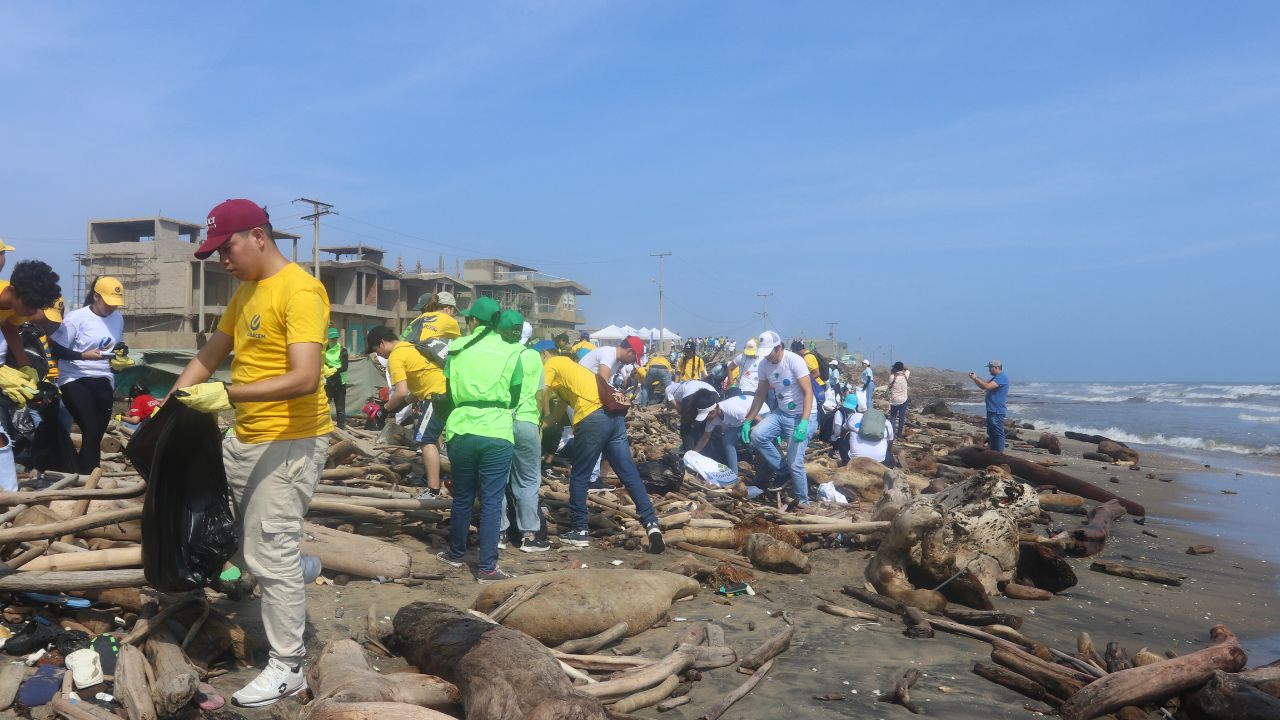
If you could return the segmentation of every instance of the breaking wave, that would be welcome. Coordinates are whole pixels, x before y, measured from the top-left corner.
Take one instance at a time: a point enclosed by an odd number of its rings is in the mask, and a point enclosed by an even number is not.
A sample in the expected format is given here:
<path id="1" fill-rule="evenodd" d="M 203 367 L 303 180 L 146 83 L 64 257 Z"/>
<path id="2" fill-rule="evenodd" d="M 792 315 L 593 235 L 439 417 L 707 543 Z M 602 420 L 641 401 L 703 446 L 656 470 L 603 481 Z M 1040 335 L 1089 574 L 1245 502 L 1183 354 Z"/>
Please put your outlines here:
<path id="1" fill-rule="evenodd" d="M 1267 445 L 1262 447 L 1217 441 L 1204 438 L 1180 436 L 1166 436 L 1162 434 L 1142 435 L 1129 432 L 1117 427 L 1101 429 L 1058 423 L 1035 422 L 1036 430 L 1045 430 L 1059 434 L 1071 431 L 1089 434 L 1101 435 L 1120 442 L 1170 447 L 1188 450 L 1222 451 L 1245 455 L 1280 457 L 1280 445 Z"/>
<path id="2" fill-rule="evenodd" d="M 1253 415 L 1245 413 L 1240 413 L 1237 417 L 1241 420 L 1249 422 L 1264 423 L 1280 423 L 1280 416 L 1265 416 Z"/>

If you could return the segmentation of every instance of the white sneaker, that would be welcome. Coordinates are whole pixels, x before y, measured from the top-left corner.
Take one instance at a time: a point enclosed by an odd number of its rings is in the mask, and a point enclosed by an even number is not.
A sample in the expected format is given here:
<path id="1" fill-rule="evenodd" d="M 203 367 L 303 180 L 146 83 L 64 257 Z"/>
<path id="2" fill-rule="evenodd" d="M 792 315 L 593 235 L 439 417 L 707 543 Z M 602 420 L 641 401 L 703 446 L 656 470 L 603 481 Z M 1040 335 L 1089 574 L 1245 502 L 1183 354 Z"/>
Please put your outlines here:
<path id="1" fill-rule="evenodd" d="M 265 669 L 252 681 L 233 695 L 232 700 L 235 705 L 242 707 L 260 707 L 272 704 L 306 689 L 307 685 L 301 666 L 291 667 L 278 659 L 272 658 Z"/>

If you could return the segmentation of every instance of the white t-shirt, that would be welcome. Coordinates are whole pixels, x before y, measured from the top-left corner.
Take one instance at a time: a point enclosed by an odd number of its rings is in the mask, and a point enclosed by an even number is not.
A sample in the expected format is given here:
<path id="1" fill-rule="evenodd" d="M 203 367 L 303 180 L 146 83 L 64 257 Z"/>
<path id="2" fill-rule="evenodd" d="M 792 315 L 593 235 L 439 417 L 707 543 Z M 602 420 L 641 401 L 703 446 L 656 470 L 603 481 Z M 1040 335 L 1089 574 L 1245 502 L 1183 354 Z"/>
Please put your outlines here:
<path id="1" fill-rule="evenodd" d="M 862 438 L 857 432 L 863 417 L 863 413 L 847 411 L 842 426 L 849 435 L 849 457 L 866 457 L 882 463 L 886 458 L 889 444 L 894 438 L 892 423 L 886 422 L 884 438 L 878 441 L 873 441 Z"/>
<path id="2" fill-rule="evenodd" d="M 714 387 L 704 381 L 698 380 L 691 380 L 683 382 L 670 384 L 666 390 L 666 397 L 668 401 L 672 401 L 679 403 L 684 399 L 703 389 L 715 391 Z"/>
<path id="3" fill-rule="evenodd" d="M 84 352 L 95 348 L 104 354 L 104 360 L 58 360 L 59 375 L 58 380 L 59 387 L 77 379 L 91 377 L 105 377 L 112 380 L 113 375 L 106 357 L 114 346 L 123 340 L 123 317 L 117 310 L 103 319 L 86 306 L 67 313 L 63 322 L 49 339 L 74 352 Z"/>
<path id="4" fill-rule="evenodd" d="M 740 353 L 732 361 L 741 371 L 736 383 L 740 391 L 753 393 L 757 390 L 759 377 L 758 373 L 761 360 L 760 356 L 748 357 Z"/>
<path id="5" fill-rule="evenodd" d="M 786 350 L 781 361 L 776 366 L 766 358 L 761 360 L 758 370 L 760 378 L 766 380 L 775 392 L 778 403 L 778 410 L 787 415 L 798 416 L 803 412 L 804 394 L 800 386 L 801 382 L 809 383 L 809 370 L 803 358 L 796 353 Z M 811 412 L 816 411 L 816 397 Z"/>
<path id="6" fill-rule="evenodd" d="M 720 426 L 726 426 L 732 428 L 740 428 L 744 423 L 752 402 L 753 398 L 744 396 L 734 396 L 718 403 L 721 413 L 718 417 L 708 419 L 705 430 L 709 432 Z M 766 414 L 770 409 L 763 404 L 758 412 L 758 416 Z"/>

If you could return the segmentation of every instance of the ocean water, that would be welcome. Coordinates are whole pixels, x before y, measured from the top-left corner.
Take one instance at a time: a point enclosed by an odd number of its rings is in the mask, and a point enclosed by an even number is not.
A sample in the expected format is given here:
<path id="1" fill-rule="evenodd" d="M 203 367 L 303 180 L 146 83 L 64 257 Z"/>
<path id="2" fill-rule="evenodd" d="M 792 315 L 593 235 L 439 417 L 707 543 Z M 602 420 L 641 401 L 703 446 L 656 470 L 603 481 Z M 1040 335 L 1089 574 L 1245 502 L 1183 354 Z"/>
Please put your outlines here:
<path id="1" fill-rule="evenodd" d="M 1122 442 L 1202 462 L 1249 472 L 1280 476 L 1280 384 L 1051 382 L 1019 382 L 1013 377 L 1009 400 L 1009 419 L 1032 422 L 1038 428 L 1060 433 L 1068 430 L 1103 435 Z M 982 413 L 981 403 L 955 403 L 960 408 Z"/>

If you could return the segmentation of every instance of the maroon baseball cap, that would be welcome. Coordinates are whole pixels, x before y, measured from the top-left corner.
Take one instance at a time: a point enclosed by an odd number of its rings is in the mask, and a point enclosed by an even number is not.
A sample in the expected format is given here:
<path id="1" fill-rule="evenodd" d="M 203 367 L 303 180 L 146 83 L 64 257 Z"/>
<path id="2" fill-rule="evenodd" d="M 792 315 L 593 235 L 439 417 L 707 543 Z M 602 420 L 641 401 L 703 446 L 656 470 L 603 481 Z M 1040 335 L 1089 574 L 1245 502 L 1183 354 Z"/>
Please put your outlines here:
<path id="1" fill-rule="evenodd" d="M 218 250 L 234 234 L 267 224 L 270 219 L 265 209 L 248 199 L 228 199 L 211 210 L 207 216 L 205 241 L 194 254 L 197 259 L 206 259 Z"/>

